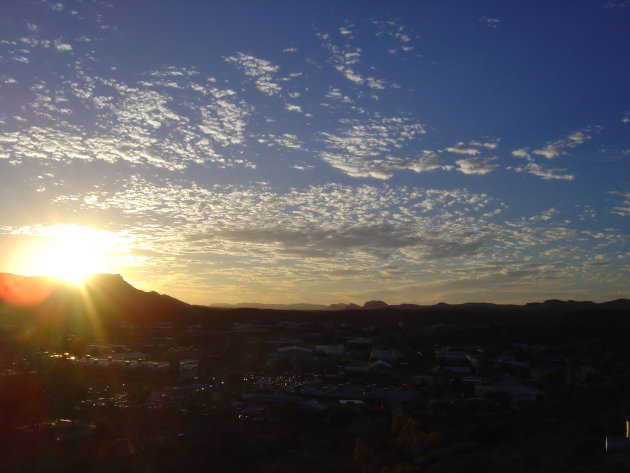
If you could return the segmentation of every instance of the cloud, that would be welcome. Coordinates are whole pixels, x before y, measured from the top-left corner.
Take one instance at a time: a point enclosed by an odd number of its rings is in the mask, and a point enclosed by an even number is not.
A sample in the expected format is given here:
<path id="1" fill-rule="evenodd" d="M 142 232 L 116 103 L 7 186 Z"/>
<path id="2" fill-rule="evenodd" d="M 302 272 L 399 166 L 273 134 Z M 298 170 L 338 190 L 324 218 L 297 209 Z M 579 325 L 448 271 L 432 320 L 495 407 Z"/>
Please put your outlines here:
<path id="1" fill-rule="evenodd" d="M 294 170 L 295 169 L 301 171 L 305 171 L 314 169 L 314 166 L 305 164 L 301 163 L 303 164 L 295 164 L 292 166 Z"/>
<path id="2" fill-rule="evenodd" d="M 243 143 L 244 139 L 244 133 L 247 122 L 251 113 L 251 107 L 243 101 L 231 96 L 224 96 L 223 91 L 214 88 L 210 91 L 213 96 L 213 100 L 209 103 L 200 107 L 201 122 L 198 127 L 203 133 L 223 146 L 239 144 Z"/>
<path id="3" fill-rule="evenodd" d="M 62 52 L 68 52 L 73 50 L 71 49 L 73 49 L 71 45 L 60 40 L 55 40 L 54 42 L 56 50 Z"/>
<path id="4" fill-rule="evenodd" d="M 487 149 L 491 149 L 493 150 L 497 148 L 500 141 L 499 137 L 485 142 L 477 141 L 471 141 L 470 140 L 469 145 L 475 147 L 482 147 Z"/>
<path id="5" fill-rule="evenodd" d="M 592 137 L 589 133 L 598 133 L 601 129 L 599 126 L 594 128 L 586 128 L 572 133 L 565 138 L 547 143 L 543 148 L 534 150 L 532 152 L 533 154 L 543 156 L 548 159 L 552 159 L 559 156 L 561 154 L 565 154 L 567 149 L 571 149 L 576 147 L 591 139 Z"/>
<path id="6" fill-rule="evenodd" d="M 391 20 L 385 21 L 373 20 L 373 23 L 377 28 L 376 36 L 384 36 L 389 38 L 393 38 L 396 42 L 396 47 L 391 47 L 387 49 L 388 53 L 393 54 L 397 54 L 401 51 L 406 52 L 411 52 L 416 48 L 410 44 L 412 39 L 405 26 L 400 24 L 399 20 Z"/>
<path id="7" fill-rule="evenodd" d="M 495 28 L 501 23 L 501 20 L 497 18 L 487 17 L 479 17 L 479 22 L 484 24 L 490 28 L 494 29 Z"/>
<path id="8" fill-rule="evenodd" d="M 395 170 L 407 169 L 419 171 L 428 168 L 435 158 L 426 156 L 416 159 L 400 158 L 392 155 L 396 153 L 406 144 L 415 140 L 425 132 L 424 126 L 409 119 L 395 117 L 363 121 L 353 120 L 346 120 L 342 122 L 346 127 L 335 133 L 322 132 L 318 135 L 328 150 L 319 154 L 322 158 L 334 167 L 353 177 L 369 177 L 381 179 L 389 179 Z"/>
<path id="9" fill-rule="evenodd" d="M 611 211 L 611 213 L 621 216 L 625 217 L 630 216 L 630 192 L 623 193 L 616 191 L 610 191 L 609 194 L 621 197 L 622 201 L 620 205 L 615 206 Z"/>
<path id="10" fill-rule="evenodd" d="M 499 143 L 500 139 L 496 138 L 485 142 L 477 141 L 471 141 L 467 144 L 461 141 L 457 143 L 453 146 L 445 148 L 444 151 L 456 154 L 474 156 L 481 154 L 481 148 L 493 150 L 497 148 Z"/>
<path id="11" fill-rule="evenodd" d="M 455 161 L 459 168 L 458 170 L 463 173 L 469 175 L 481 175 L 486 174 L 496 169 L 499 165 L 492 162 L 498 158 L 494 157 L 486 157 L 484 158 L 474 158 L 462 159 Z"/>
<path id="12" fill-rule="evenodd" d="M 231 146 L 244 146 L 246 139 L 246 128 L 253 108 L 238 97 L 232 89 L 214 87 L 214 79 L 208 77 L 203 85 L 195 79 L 199 74 L 195 69 L 170 67 L 147 73 L 135 84 L 106 77 L 86 74 L 78 61 L 74 66 L 77 72 L 60 83 L 50 84 L 41 80 L 31 87 L 34 93 L 33 108 L 39 122 L 49 124 L 21 128 L 17 131 L 0 134 L 9 144 L 0 149 L 0 154 L 13 156 L 16 161 L 33 160 L 47 160 L 70 162 L 74 160 L 115 162 L 126 161 L 135 165 L 155 167 L 175 171 L 184 169 L 193 163 L 232 167 L 255 168 L 255 164 L 227 151 Z M 75 110 L 81 110 L 81 116 L 75 116 Z M 20 117 L 25 124 L 30 120 Z"/>
<path id="13" fill-rule="evenodd" d="M 575 176 L 571 174 L 566 173 L 567 169 L 553 168 L 547 169 L 535 162 L 535 161 L 529 153 L 527 148 L 523 148 L 512 151 L 512 156 L 521 159 L 525 159 L 528 163 L 522 166 L 508 167 L 508 169 L 512 169 L 517 172 L 525 172 L 542 178 L 546 180 L 563 180 L 572 181 Z"/>
<path id="14" fill-rule="evenodd" d="M 539 215 L 535 216 L 529 218 L 530 221 L 549 221 L 555 216 L 559 214 L 558 210 L 552 207 L 547 210 L 543 212 Z"/>
<path id="15" fill-rule="evenodd" d="M 303 113 L 302 110 L 301 106 L 295 104 L 291 104 L 287 103 L 286 105 L 285 103 L 285 109 L 289 111 L 301 113 Z"/>
<path id="16" fill-rule="evenodd" d="M 431 171 L 439 169 L 443 169 L 441 157 L 435 153 L 430 151 L 424 151 L 420 157 L 401 159 L 393 163 L 392 164 L 392 169 L 403 170 L 409 170 L 417 173 Z"/>
<path id="17" fill-rule="evenodd" d="M 385 180 L 391 178 L 395 171 L 402 171 L 406 170 L 418 173 L 441 169 L 441 158 L 436 155 L 402 159 L 389 157 L 383 160 L 368 160 L 363 158 L 341 155 L 330 153 L 322 153 L 322 158 L 332 166 L 342 171 L 351 177 L 360 178 L 372 178 Z"/>
<path id="18" fill-rule="evenodd" d="M 368 77 L 364 80 L 366 80 L 366 85 L 370 88 L 378 90 L 382 90 L 386 88 L 387 82 L 385 81 L 380 79 L 376 79 L 372 77 Z"/>
<path id="19" fill-rule="evenodd" d="M 406 118 L 394 117 L 390 118 L 374 119 L 364 121 L 356 120 L 343 120 L 342 124 L 348 125 L 338 134 L 324 133 L 320 134 L 324 142 L 331 148 L 341 149 L 357 156 L 372 157 L 401 148 L 405 143 L 426 133 L 423 125 Z"/>
<path id="20" fill-rule="evenodd" d="M 350 27 L 340 27 L 339 29 L 339 33 L 342 35 L 352 38 L 352 29 L 351 31 Z"/>
<path id="21" fill-rule="evenodd" d="M 520 158 L 528 159 L 532 159 L 528 152 L 528 148 L 521 148 L 523 149 L 518 149 L 511 152 L 512 156 Z"/>
<path id="22" fill-rule="evenodd" d="M 433 151 L 423 151 L 419 157 L 400 157 L 400 150 L 417 140 L 425 131 L 422 125 L 399 118 L 394 119 L 370 120 L 365 122 L 355 121 L 346 121 L 351 127 L 337 133 L 319 133 L 328 149 L 320 154 L 323 160 L 352 177 L 363 178 L 390 179 L 396 171 L 408 170 L 418 173 L 440 169 L 451 170 L 453 166 L 442 164 L 442 159 L 438 153 Z M 455 161 L 459 171 L 468 175 L 489 173 L 499 166 L 495 163 L 496 157 L 479 157 Z M 474 156 L 481 153 L 479 148 L 492 149 L 497 148 L 499 139 L 484 142 L 471 141 L 468 145 L 461 142 L 444 150 L 456 154 Z M 329 95 L 338 99 L 342 94 L 336 90 L 330 90 Z"/>
<path id="23" fill-rule="evenodd" d="M 45 7 L 50 9 L 54 11 L 61 12 L 64 8 L 64 4 L 61 2 L 41 2 L 41 4 Z"/>
<path id="24" fill-rule="evenodd" d="M 248 76 L 253 78 L 257 89 L 269 96 L 279 93 L 282 89 L 274 80 L 274 76 L 279 69 L 279 66 L 273 64 L 269 61 L 239 52 L 234 56 L 229 56 L 224 59 L 228 62 L 235 64 Z"/>
<path id="25" fill-rule="evenodd" d="M 271 134 L 267 134 L 257 140 L 259 142 L 268 146 L 279 146 L 290 149 L 299 150 L 305 150 L 304 143 L 294 134 L 285 133 L 280 135 Z"/>
<path id="26" fill-rule="evenodd" d="M 341 261 L 350 254 L 360 264 L 392 256 L 403 261 L 428 261 L 476 254 L 492 233 L 485 216 L 485 210 L 492 205 L 492 198 L 462 190 L 445 191 L 441 190 L 382 186 L 345 186 L 334 184 L 281 193 L 272 192 L 264 187 L 245 187 L 229 186 L 206 188 L 193 184 L 183 186 L 167 182 L 157 185 L 137 176 L 131 176 L 118 191 L 97 192 L 59 197 L 54 205 L 119 214 L 117 220 L 135 228 L 133 232 L 139 238 L 138 245 L 163 254 L 196 254 L 210 251 L 246 255 L 256 258 L 322 258 L 332 261 Z M 161 232 L 148 231 L 154 225 L 160 225 Z"/>
<path id="27" fill-rule="evenodd" d="M 346 95 L 343 94 L 340 89 L 336 88 L 330 88 L 326 94 L 326 98 L 331 98 L 329 99 L 337 100 L 344 103 L 351 103 L 353 102 L 351 98 Z"/>
<path id="28" fill-rule="evenodd" d="M 445 151 L 458 154 L 472 155 L 476 155 L 480 154 L 480 150 L 475 147 L 466 146 L 463 142 L 459 142 L 454 146 L 445 148 Z"/>
<path id="29" fill-rule="evenodd" d="M 362 49 L 358 47 L 353 47 L 346 43 L 343 47 L 335 45 L 327 34 L 318 33 L 317 36 L 322 40 L 324 45 L 331 53 L 330 61 L 338 72 L 342 74 L 345 78 L 356 86 L 360 86 L 364 85 L 371 89 L 378 90 L 384 90 L 388 85 L 387 81 L 369 76 L 365 77 L 356 69 L 360 66 Z M 352 39 L 351 32 L 352 31 L 343 26 L 340 30 L 341 34 L 347 39 Z"/>
<path id="30" fill-rule="evenodd" d="M 545 180 L 563 180 L 572 181 L 575 177 L 574 175 L 566 173 L 567 169 L 553 168 L 549 168 L 547 169 L 532 161 L 527 164 L 527 165 L 519 167 L 513 168 L 517 172 L 526 172 L 533 175 L 540 177 Z"/>
<path id="31" fill-rule="evenodd" d="M 364 178 L 387 179 L 391 178 L 393 174 L 393 170 L 390 163 L 384 163 L 380 160 L 374 161 L 368 160 L 363 157 L 325 152 L 319 153 L 323 160 L 335 168 L 340 170 L 351 177 L 360 178 Z"/>
<path id="32" fill-rule="evenodd" d="M 489 235 L 478 235 L 473 238 L 465 238 L 461 240 L 450 241 L 439 238 L 429 238 L 425 239 L 420 243 L 404 249 L 403 253 L 412 260 L 421 261 L 432 261 L 441 259 L 456 258 L 465 256 L 470 257 L 478 254 Z"/>
<path id="33" fill-rule="evenodd" d="M 531 174 L 535 175 L 542 178 L 546 180 L 563 180 L 572 181 L 575 176 L 571 174 L 566 173 L 567 169 L 557 168 L 553 168 L 545 169 L 539 165 L 531 161 L 524 169 Z"/>
<path id="34" fill-rule="evenodd" d="M 465 189 L 428 189 L 395 185 L 353 185 L 331 184 L 284 191 L 273 190 L 266 184 L 240 186 L 218 185 L 206 187 L 180 180 L 159 179 L 154 181 L 133 175 L 105 188 L 59 196 L 52 204 L 55 212 L 73 214 L 83 212 L 103 221 L 114 222 L 107 230 L 130 237 L 128 264 L 140 264 L 155 277 L 182 273 L 182 278 L 191 284 L 186 272 L 195 267 L 195 276 L 220 285 L 233 284 L 238 295 L 248 288 L 240 283 L 244 269 L 248 274 L 248 285 L 255 284 L 276 291 L 279 279 L 292 288 L 305 286 L 309 293 L 316 290 L 322 277 L 335 279 L 335 274 L 358 281 L 365 290 L 384 291 L 392 280 L 397 290 L 408 286 L 465 288 L 495 284 L 504 289 L 510 285 L 547 283 L 552 279 L 574 280 L 588 277 L 588 272 L 612 259 L 587 258 L 591 247 L 604 256 L 610 252 L 603 248 L 627 248 L 626 236 L 612 230 L 590 234 L 577 230 L 558 218 L 555 207 L 515 220 L 496 217 L 507 205 L 485 194 L 471 192 Z M 352 268 L 354 275 L 346 273 L 348 267 Z M 376 280 L 379 287 L 369 285 Z M 333 297 L 326 291 L 326 299 Z"/>

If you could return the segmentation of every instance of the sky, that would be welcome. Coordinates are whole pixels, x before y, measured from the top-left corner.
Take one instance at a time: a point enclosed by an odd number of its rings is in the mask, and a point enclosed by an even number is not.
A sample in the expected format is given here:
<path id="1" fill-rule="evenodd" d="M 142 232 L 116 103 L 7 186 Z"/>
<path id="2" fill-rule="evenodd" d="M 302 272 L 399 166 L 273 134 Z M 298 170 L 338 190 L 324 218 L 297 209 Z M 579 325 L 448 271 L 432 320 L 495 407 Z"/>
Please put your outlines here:
<path id="1" fill-rule="evenodd" d="M 630 1 L 303 1 L 42 1 L 3 0 L 0 4 L 0 271 L 29 275 L 78 270 L 119 273 L 137 288 L 165 293 L 191 303 L 339 303 L 380 299 L 390 303 L 485 302 L 522 303 L 553 298 L 602 301 L 630 296 Z"/>

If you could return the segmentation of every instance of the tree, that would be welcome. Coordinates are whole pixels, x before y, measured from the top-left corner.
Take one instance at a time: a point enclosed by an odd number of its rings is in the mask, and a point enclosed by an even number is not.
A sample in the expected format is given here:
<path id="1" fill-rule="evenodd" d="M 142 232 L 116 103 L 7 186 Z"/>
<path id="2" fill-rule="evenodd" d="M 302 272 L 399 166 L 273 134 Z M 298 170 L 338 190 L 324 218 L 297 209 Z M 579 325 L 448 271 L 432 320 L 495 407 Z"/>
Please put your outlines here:
<path id="1" fill-rule="evenodd" d="M 427 452 L 439 446 L 441 442 L 441 435 L 436 432 L 426 432 L 422 429 L 418 420 L 406 415 L 402 411 L 398 410 L 393 412 L 392 421 L 393 444 L 398 448 L 406 455 L 410 456 L 414 459 L 418 459 Z"/>

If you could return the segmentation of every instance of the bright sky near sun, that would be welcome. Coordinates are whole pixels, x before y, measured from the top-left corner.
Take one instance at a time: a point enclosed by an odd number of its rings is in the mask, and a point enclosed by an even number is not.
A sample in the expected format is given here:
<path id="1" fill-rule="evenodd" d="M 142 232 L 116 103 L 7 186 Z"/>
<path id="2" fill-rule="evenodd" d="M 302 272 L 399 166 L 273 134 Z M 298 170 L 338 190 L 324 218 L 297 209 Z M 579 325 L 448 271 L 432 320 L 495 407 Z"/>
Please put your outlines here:
<path id="1" fill-rule="evenodd" d="M 519 303 L 550 298 L 606 300 L 630 296 L 630 1 L 302 1 L 39 1 L 3 0 L 0 7 L 0 270 L 22 274 L 57 273 L 73 279 L 86 272 L 116 272 L 141 289 L 159 291 L 192 303 L 278 302 L 357 303 L 376 298 L 395 304 L 478 301 Z"/>

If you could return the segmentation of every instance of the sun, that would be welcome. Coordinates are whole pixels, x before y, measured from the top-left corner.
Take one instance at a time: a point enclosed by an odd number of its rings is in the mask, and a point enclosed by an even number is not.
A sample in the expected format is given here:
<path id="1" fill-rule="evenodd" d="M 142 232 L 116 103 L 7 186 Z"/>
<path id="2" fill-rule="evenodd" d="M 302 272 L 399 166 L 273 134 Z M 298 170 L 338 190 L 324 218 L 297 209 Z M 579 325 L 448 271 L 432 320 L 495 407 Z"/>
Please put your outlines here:
<path id="1" fill-rule="evenodd" d="M 51 276 L 66 282 L 74 284 L 82 284 L 89 275 L 97 273 L 111 272 L 111 267 L 106 256 L 108 254 L 107 239 L 100 233 L 84 227 L 65 227 L 50 228 L 36 236 L 30 235 L 22 238 L 20 242 L 12 247 L 11 253 L 10 272 L 31 276 Z"/>
<path id="2" fill-rule="evenodd" d="M 38 263 L 40 273 L 52 276 L 70 283 L 76 284 L 80 284 L 90 275 L 100 271 L 99 269 L 102 265 L 101 256 L 97 250 L 86 241 L 76 239 L 72 240 L 52 241 L 47 244 L 45 249 L 45 253 L 42 258 Z"/>

